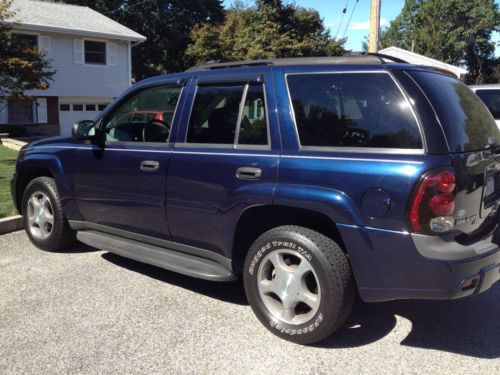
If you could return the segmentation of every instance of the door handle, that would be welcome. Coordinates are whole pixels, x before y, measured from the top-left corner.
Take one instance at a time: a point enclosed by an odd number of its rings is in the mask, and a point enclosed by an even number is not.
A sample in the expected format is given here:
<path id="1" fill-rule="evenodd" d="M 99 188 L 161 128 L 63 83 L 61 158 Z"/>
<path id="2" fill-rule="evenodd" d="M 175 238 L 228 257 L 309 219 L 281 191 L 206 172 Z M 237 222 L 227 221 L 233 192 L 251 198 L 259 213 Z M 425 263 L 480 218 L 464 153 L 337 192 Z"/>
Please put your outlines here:
<path id="1" fill-rule="evenodd" d="M 140 169 L 147 172 L 151 172 L 156 171 L 159 169 L 160 163 L 157 161 L 147 160 L 143 160 L 140 165 Z"/>
<path id="2" fill-rule="evenodd" d="M 262 176 L 262 171 L 260 168 L 250 167 L 241 167 L 237 169 L 236 174 L 237 178 L 247 180 L 256 180 L 261 178 Z"/>

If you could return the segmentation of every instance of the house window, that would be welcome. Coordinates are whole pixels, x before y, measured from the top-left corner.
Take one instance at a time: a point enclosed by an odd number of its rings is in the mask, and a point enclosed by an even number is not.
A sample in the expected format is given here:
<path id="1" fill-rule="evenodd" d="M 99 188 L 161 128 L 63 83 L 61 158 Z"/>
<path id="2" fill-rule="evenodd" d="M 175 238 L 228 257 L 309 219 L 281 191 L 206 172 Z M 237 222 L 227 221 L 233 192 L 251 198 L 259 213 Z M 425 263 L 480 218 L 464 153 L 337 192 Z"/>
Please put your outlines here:
<path id="1" fill-rule="evenodd" d="M 9 99 L 7 107 L 8 109 L 8 120 L 9 124 L 31 124 L 35 123 L 34 118 L 33 103 L 29 101 L 18 100 L 14 99 Z"/>
<path id="2" fill-rule="evenodd" d="M 68 104 L 60 104 L 59 109 L 60 107 L 60 111 L 70 111 L 70 105 Z"/>
<path id="3" fill-rule="evenodd" d="M 83 104 L 73 104 L 73 111 L 83 111 Z"/>
<path id="4" fill-rule="evenodd" d="M 100 104 L 99 103 L 98 108 L 99 111 L 103 111 L 105 108 L 106 110 L 107 104 Z"/>
<path id="5" fill-rule="evenodd" d="M 13 43 L 23 43 L 23 44 L 32 48 L 36 48 L 38 45 L 38 39 L 37 35 L 23 34 L 18 34 L 16 33 L 12 35 L 12 39 Z"/>
<path id="6" fill-rule="evenodd" d="M 84 40 L 85 64 L 93 64 L 106 65 L 106 43 L 102 42 Z"/>
<path id="7" fill-rule="evenodd" d="M 86 104 L 85 109 L 87 111 L 96 111 L 96 105 L 94 104 Z"/>

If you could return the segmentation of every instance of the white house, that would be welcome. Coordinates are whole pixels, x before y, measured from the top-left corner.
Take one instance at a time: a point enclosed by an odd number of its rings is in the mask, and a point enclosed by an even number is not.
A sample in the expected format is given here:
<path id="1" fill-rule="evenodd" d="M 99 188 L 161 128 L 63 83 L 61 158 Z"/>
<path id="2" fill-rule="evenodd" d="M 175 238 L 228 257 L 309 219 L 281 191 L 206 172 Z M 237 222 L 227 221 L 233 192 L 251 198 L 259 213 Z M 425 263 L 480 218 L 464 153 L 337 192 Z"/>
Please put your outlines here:
<path id="1" fill-rule="evenodd" d="M 38 99 L 35 104 L 29 107 L 13 100 L 4 98 L 0 104 L 0 124 L 20 125 L 32 125 L 32 128 L 44 129 L 49 134 L 69 134 L 72 125 L 76 120 L 91 119 L 111 101 L 131 85 L 131 47 L 144 41 L 145 37 L 101 14 L 87 7 L 59 3 L 28 0 L 14 0 L 11 7 L 15 14 L 12 20 L 15 24 L 13 31 L 17 37 L 27 40 L 46 52 L 46 56 L 51 60 L 51 66 L 56 72 L 48 90 L 35 90 L 25 93 Z"/>
<path id="2" fill-rule="evenodd" d="M 444 69 L 451 72 L 460 78 L 467 74 L 467 70 L 461 67 L 454 66 L 435 59 L 430 58 L 426 56 L 409 51 L 393 46 L 386 48 L 378 51 L 379 53 L 401 59 L 409 63 L 417 65 L 424 65 Z"/>

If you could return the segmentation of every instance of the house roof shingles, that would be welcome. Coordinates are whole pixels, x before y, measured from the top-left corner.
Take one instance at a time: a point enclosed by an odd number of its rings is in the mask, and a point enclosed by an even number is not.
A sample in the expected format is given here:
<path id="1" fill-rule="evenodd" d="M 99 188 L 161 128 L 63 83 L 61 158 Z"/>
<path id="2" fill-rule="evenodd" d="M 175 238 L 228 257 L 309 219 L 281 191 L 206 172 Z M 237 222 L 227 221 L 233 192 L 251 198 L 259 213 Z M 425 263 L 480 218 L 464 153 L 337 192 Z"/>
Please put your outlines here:
<path id="1" fill-rule="evenodd" d="M 87 7 L 81 6 L 58 3 L 32 0 L 14 0 L 11 9 L 14 13 L 11 21 L 16 23 L 16 28 L 26 30 L 46 32 L 57 32 L 75 35 L 101 37 L 139 42 L 146 40 L 144 36 L 128 28 L 96 11 Z"/>

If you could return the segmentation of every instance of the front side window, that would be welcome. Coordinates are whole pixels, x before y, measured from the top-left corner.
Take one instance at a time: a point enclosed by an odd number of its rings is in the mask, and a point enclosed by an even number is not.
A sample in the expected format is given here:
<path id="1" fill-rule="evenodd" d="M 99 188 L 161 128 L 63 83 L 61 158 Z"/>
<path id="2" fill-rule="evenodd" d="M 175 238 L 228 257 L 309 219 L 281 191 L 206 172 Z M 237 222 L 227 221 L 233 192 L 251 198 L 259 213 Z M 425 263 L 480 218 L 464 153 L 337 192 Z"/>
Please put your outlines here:
<path id="1" fill-rule="evenodd" d="M 220 85 L 203 85 L 198 87 L 191 114 L 186 142 L 192 143 L 231 145 L 235 144 L 248 145 L 267 145 L 267 129 L 266 110 L 264 102 L 264 91 L 263 84 L 257 83 L 248 84 Z"/>
<path id="2" fill-rule="evenodd" d="M 155 86 L 138 92 L 122 104 L 108 117 L 104 121 L 104 129 L 106 141 L 111 142 L 166 142 L 169 137 L 173 117 L 182 88 L 175 86 Z"/>
<path id="3" fill-rule="evenodd" d="M 338 74 L 324 73 L 319 74 L 306 74 L 288 75 L 287 80 L 301 146 L 383 148 L 410 149 L 422 149 L 422 142 L 417 122 L 409 104 L 389 75 L 384 73 L 342 73 Z"/>
<path id="4" fill-rule="evenodd" d="M 102 42 L 84 40 L 84 48 L 85 64 L 91 64 L 106 65 L 106 43 Z"/>
<path id="5" fill-rule="evenodd" d="M 500 90 L 477 90 L 476 93 L 482 100 L 490 111 L 495 119 L 500 120 Z"/>

